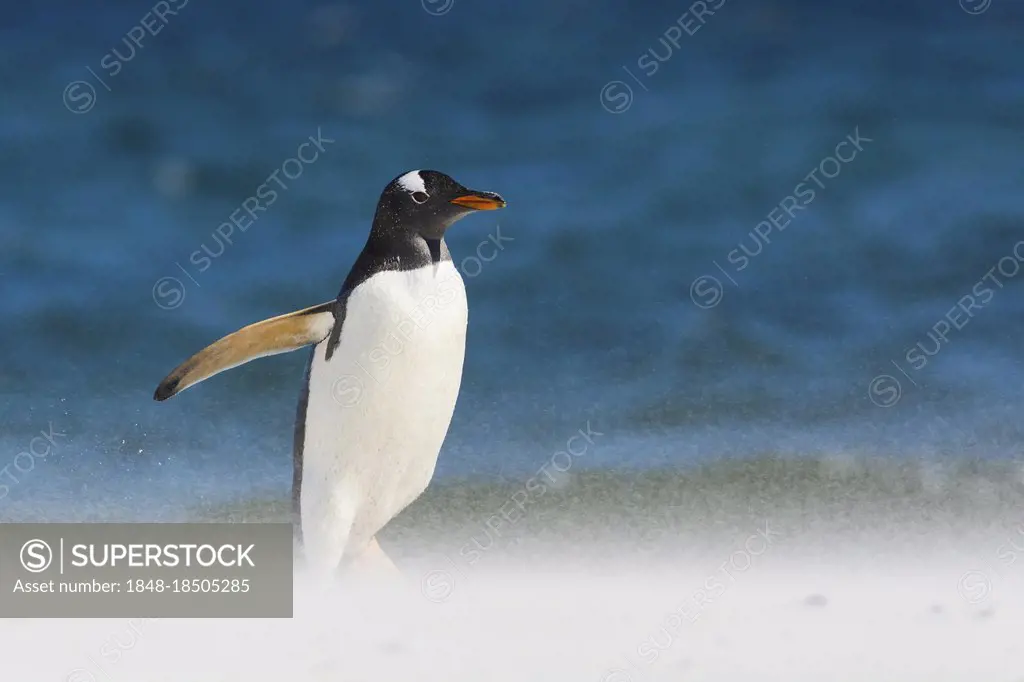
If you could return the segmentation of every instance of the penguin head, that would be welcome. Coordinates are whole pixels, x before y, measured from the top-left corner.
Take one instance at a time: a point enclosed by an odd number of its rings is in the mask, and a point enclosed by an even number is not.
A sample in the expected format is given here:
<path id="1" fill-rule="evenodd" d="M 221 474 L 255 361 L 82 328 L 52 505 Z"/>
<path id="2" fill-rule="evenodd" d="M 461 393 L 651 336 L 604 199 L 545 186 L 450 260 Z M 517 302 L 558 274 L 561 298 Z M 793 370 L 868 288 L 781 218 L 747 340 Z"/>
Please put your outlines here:
<path id="1" fill-rule="evenodd" d="M 436 240 L 443 238 L 447 228 L 461 218 L 475 211 L 500 209 L 507 204 L 497 193 L 468 189 L 444 173 L 431 170 L 413 170 L 398 176 L 387 185 L 380 198 L 375 219 L 375 226 L 393 233 L 417 234 L 425 239 Z"/>

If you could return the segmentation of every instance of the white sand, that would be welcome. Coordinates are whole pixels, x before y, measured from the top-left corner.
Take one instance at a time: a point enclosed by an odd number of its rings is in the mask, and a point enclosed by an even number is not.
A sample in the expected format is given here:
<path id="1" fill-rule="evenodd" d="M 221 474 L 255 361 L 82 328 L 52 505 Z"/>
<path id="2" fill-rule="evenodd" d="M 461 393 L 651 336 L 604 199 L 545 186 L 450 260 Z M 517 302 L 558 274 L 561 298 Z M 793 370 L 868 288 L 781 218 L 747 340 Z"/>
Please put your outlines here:
<path id="1" fill-rule="evenodd" d="M 798 549 L 777 540 L 767 547 L 741 539 L 729 547 L 654 562 L 631 557 L 589 564 L 585 571 L 569 560 L 499 566 L 485 555 L 472 567 L 435 558 L 409 569 L 407 584 L 396 589 L 318 592 L 299 575 L 294 620 L 128 620 L 6 621 L 3 638 L 3 679 L 15 682 L 142 682 L 370 680 L 504 681 L 567 680 L 602 682 L 761 680 L 832 682 L 1021 682 L 1024 678 L 1024 574 L 1018 561 L 1007 563 L 986 539 L 975 552 L 915 551 L 899 541 L 875 547 Z"/>

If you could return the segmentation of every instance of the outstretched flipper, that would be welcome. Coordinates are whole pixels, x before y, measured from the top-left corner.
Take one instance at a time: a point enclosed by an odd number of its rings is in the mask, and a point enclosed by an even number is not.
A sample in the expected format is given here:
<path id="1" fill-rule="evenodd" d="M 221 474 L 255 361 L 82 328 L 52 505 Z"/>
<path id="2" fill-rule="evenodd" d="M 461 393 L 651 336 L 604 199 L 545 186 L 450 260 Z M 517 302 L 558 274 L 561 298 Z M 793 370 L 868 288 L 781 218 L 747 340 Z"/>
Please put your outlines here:
<path id="1" fill-rule="evenodd" d="M 161 381 L 154 394 L 154 399 L 158 401 L 166 400 L 191 386 L 219 373 L 258 358 L 292 351 L 321 341 L 328 336 L 335 322 L 334 311 L 337 302 L 333 300 L 322 304 L 252 324 L 222 338 L 186 360 Z"/>

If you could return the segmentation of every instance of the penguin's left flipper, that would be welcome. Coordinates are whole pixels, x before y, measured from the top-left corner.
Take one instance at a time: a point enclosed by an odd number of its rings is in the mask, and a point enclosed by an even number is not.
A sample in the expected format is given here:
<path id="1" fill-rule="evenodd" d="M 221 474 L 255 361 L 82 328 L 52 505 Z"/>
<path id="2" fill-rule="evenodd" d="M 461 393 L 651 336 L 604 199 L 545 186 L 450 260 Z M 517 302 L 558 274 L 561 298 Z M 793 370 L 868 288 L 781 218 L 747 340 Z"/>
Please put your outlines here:
<path id="1" fill-rule="evenodd" d="M 328 336 L 335 322 L 334 310 L 337 302 L 333 300 L 322 304 L 252 324 L 222 338 L 186 360 L 161 381 L 154 394 L 154 400 L 162 401 L 214 375 L 260 357 L 289 352 L 321 341 Z"/>

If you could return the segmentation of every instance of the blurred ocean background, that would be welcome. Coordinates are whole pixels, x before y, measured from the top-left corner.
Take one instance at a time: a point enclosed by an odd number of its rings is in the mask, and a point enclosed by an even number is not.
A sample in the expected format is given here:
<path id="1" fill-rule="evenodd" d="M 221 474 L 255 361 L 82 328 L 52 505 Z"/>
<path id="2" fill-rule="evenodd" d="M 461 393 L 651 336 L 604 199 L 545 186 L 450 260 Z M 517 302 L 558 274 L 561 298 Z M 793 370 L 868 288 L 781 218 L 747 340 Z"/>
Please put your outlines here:
<path id="1" fill-rule="evenodd" d="M 177 520 L 197 509 L 288 497 L 292 428 L 306 352 L 264 359 L 210 380 L 165 404 L 151 400 L 156 383 L 186 356 L 243 325 L 333 298 L 365 240 L 379 192 L 392 177 L 412 168 L 442 169 L 470 187 L 501 192 L 509 208 L 468 218 L 449 233 L 448 244 L 467 281 L 470 327 L 463 387 L 435 479 L 438 489 L 518 485 L 548 463 L 580 428 L 601 434 L 558 480 L 567 490 L 651 471 L 689 476 L 709 515 L 729 498 L 742 507 L 751 482 L 773 477 L 772 498 L 796 505 L 809 487 L 794 483 L 842 477 L 862 474 L 877 495 L 955 495 L 965 509 L 1023 492 L 1024 269 L 1024 4 L 1012 0 L 807 2 L 708 0 L 701 18 L 684 2 L 406 0 L 370 3 L 132 2 L 29 2 L 7 6 L 0 21 L 0 315 L 0 486 L 0 518 Z M 282 167 L 293 178 L 255 223 L 223 240 L 215 231 Z M 816 194 L 783 229 L 754 232 L 802 182 Z M 317 132 L 329 140 L 312 163 L 287 162 Z M 827 161 L 847 135 L 871 140 L 838 151 L 850 162 Z M 639 498 L 627 489 L 608 503 Z"/>

